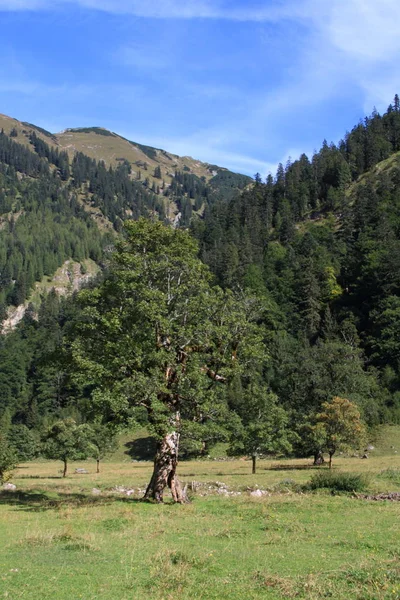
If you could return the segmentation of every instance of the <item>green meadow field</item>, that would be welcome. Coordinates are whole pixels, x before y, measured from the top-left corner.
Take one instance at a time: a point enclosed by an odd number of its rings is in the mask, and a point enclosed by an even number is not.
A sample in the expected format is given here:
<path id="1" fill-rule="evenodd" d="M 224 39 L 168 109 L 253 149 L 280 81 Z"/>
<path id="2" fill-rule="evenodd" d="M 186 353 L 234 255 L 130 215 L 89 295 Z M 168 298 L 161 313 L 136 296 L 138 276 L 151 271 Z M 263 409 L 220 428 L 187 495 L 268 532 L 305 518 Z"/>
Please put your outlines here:
<path id="1" fill-rule="evenodd" d="M 369 600 L 400 599 L 400 502 L 364 499 L 363 494 L 341 493 L 330 490 L 307 491 L 304 486 L 316 472 L 308 460 L 259 460 L 257 475 L 251 475 L 251 463 L 245 460 L 225 461 L 214 460 L 182 462 L 179 467 L 181 478 L 191 489 L 192 503 L 182 506 L 170 504 L 168 496 L 164 505 L 144 503 L 138 499 L 151 474 L 151 462 L 132 462 L 120 452 L 117 462 L 105 462 L 97 475 L 94 462 L 74 463 L 67 478 L 60 478 L 61 463 L 47 461 L 20 465 L 11 480 L 18 488 L 14 491 L 3 490 L 0 494 L 0 599 L 112 600 L 225 599 L 229 600 L 256 599 L 324 598 Z M 334 461 L 334 473 L 350 472 L 367 474 L 369 480 L 367 493 L 400 492 L 400 428 L 390 427 L 380 431 L 368 460 L 339 457 Z M 268 492 L 259 497 L 252 496 L 251 491 L 258 489 Z M 84 468 L 88 474 L 75 474 L 75 468 Z"/>

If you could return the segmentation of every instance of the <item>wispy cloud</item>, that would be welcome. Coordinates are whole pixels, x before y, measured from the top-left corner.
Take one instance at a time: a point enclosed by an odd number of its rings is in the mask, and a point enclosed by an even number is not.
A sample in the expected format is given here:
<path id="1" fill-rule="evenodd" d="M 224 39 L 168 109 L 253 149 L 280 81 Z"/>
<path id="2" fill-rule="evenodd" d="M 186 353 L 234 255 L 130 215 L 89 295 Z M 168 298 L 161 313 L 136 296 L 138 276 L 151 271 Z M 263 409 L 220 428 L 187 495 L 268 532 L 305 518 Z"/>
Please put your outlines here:
<path id="1" fill-rule="evenodd" d="M 183 156 L 190 156 L 202 161 L 221 166 L 229 166 L 232 170 L 253 175 L 259 170 L 265 176 L 268 172 L 276 170 L 277 163 L 268 163 L 254 156 L 244 154 L 237 152 L 230 151 L 215 145 L 211 139 L 204 138 L 200 141 L 194 136 L 189 138 L 151 137 L 151 143 L 157 147 L 164 148 L 173 153 Z M 135 139 L 139 136 L 133 132 L 129 132 L 124 135 L 131 139 Z"/>
<path id="2" fill-rule="evenodd" d="M 232 6 L 232 2 L 219 0 L 153 0 L 147 3 L 140 0 L 76 0 L 0 0 L 0 10 L 7 11 L 18 11 L 53 10 L 59 7 L 73 5 L 114 14 L 125 14 L 148 18 L 163 19 L 217 19 L 255 22 L 277 21 L 283 18 L 291 18 L 301 15 L 301 9 L 298 2 L 281 2 L 277 0 L 271 1 L 267 7 L 254 6 L 250 4 L 245 7 L 237 6 Z"/>

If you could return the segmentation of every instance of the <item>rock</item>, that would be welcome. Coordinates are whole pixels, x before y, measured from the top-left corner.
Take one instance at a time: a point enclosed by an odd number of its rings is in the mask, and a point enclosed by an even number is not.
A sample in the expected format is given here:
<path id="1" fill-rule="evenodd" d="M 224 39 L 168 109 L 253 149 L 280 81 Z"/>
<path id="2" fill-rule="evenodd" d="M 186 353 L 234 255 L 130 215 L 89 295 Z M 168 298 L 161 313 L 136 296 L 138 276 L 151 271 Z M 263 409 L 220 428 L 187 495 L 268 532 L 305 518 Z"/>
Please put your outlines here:
<path id="1" fill-rule="evenodd" d="M 383 493 L 375 495 L 357 495 L 358 498 L 362 498 L 368 500 L 381 501 L 385 501 L 400 502 L 400 492 L 390 492 L 388 493 Z"/>
<path id="2" fill-rule="evenodd" d="M 264 493 L 262 490 L 258 489 L 251 492 L 250 491 L 250 496 L 255 497 L 261 497 L 265 494 Z"/>
<path id="3" fill-rule="evenodd" d="M 3 489 L 6 490 L 11 491 L 15 491 L 17 489 L 15 484 L 10 483 L 6 483 L 3 485 Z"/>
<path id="4" fill-rule="evenodd" d="M 86 474 L 90 473 L 85 469 L 83 468 L 77 468 L 76 470 L 75 468 L 75 473 L 78 474 Z"/>
<path id="5" fill-rule="evenodd" d="M 370 444 L 367 446 L 367 451 L 372 451 L 374 450 L 374 446 Z"/>
<path id="6" fill-rule="evenodd" d="M 369 458 L 367 453 L 364 453 L 362 457 L 360 458 L 364 459 L 368 459 Z"/>
<path id="7" fill-rule="evenodd" d="M 97 488 L 93 488 L 92 491 L 92 495 L 99 495 L 101 494 L 101 490 Z"/>
<path id="8" fill-rule="evenodd" d="M 135 490 L 134 489 L 130 489 L 126 491 L 126 495 L 129 496 L 133 495 L 135 492 Z"/>

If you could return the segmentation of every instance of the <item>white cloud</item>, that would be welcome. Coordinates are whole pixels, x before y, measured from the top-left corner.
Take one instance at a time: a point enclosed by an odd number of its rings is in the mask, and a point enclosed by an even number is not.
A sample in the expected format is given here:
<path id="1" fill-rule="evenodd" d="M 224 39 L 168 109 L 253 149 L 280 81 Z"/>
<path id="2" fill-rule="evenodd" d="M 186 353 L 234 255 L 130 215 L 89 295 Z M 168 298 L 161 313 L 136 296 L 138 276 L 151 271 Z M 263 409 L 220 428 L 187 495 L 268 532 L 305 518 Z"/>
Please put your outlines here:
<path id="1" fill-rule="evenodd" d="M 321 43 L 321 52 L 329 60 L 333 55 L 337 74 L 337 81 L 350 80 L 357 85 L 364 96 L 364 111 L 370 113 L 373 105 L 381 109 L 385 108 L 400 87 L 400 73 L 397 67 L 400 59 L 400 38 L 399 34 L 400 18 L 400 5 L 397 0 L 336 0 L 330 3 L 329 7 L 321 8 L 320 0 L 310 0 L 309 7 L 314 15 L 314 21 L 322 39 L 326 40 L 326 48 Z"/>
<path id="2" fill-rule="evenodd" d="M 397 0 L 338 0 L 332 4 L 332 12 L 328 28 L 333 44 L 349 56 L 365 61 L 375 62 L 390 59 L 393 52 L 399 52 L 400 46 L 399 28 L 400 24 L 400 5 Z"/>

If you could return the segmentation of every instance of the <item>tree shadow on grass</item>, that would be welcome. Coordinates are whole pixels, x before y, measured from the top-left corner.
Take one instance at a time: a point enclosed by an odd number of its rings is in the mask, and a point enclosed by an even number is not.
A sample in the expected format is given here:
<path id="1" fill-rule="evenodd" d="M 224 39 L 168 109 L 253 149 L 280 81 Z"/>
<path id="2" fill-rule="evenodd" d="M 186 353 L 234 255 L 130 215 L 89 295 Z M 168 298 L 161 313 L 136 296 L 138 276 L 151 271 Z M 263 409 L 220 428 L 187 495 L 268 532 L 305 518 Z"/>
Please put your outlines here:
<path id="1" fill-rule="evenodd" d="M 129 455 L 132 460 L 136 460 L 153 461 L 155 456 L 156 448 L 156 438 L 151 436 L 143 437 L 126 443 L 125 446 L 126 449 L 125 454 Z"/>
<path id="2" fill-rule="evenodd" d="M 111 495 L 103 496 L 96 496 L 80 493 L 59 493 L 36 491 L 14 491 L 2 490 L 0 493 L 0 505 L 5 505 L 14 506 L 20 509 L 31 512 L 40 512 L 70 507 L 75 508 L 94 506 L 108 505 L 117 502 L 129 503 L 129 504 L 142 502 L 141 499 L 129 497 Z"/>
<path id="3" fill-rule="evenodd" d="M 323 468 L 323 465 L 315 465 L 311 464 L 301 465 L 293 465 L 279 464 L 277 465 L 273 465 L 269 467 L 266 467 L 265 470 L 270 471 L 285 471 L 306 470 L 316 470 Z"/>
<path id="4" fill-rule="evenodd" d="M 58 479 L 63 479 L 63 476 L 61 475 L 56 476 L 38 475 L 18 475 L 18 479 L 34 479 L 38 480 L 43 479 L 56 480 L 54 479 L 60 480 Z"/>

